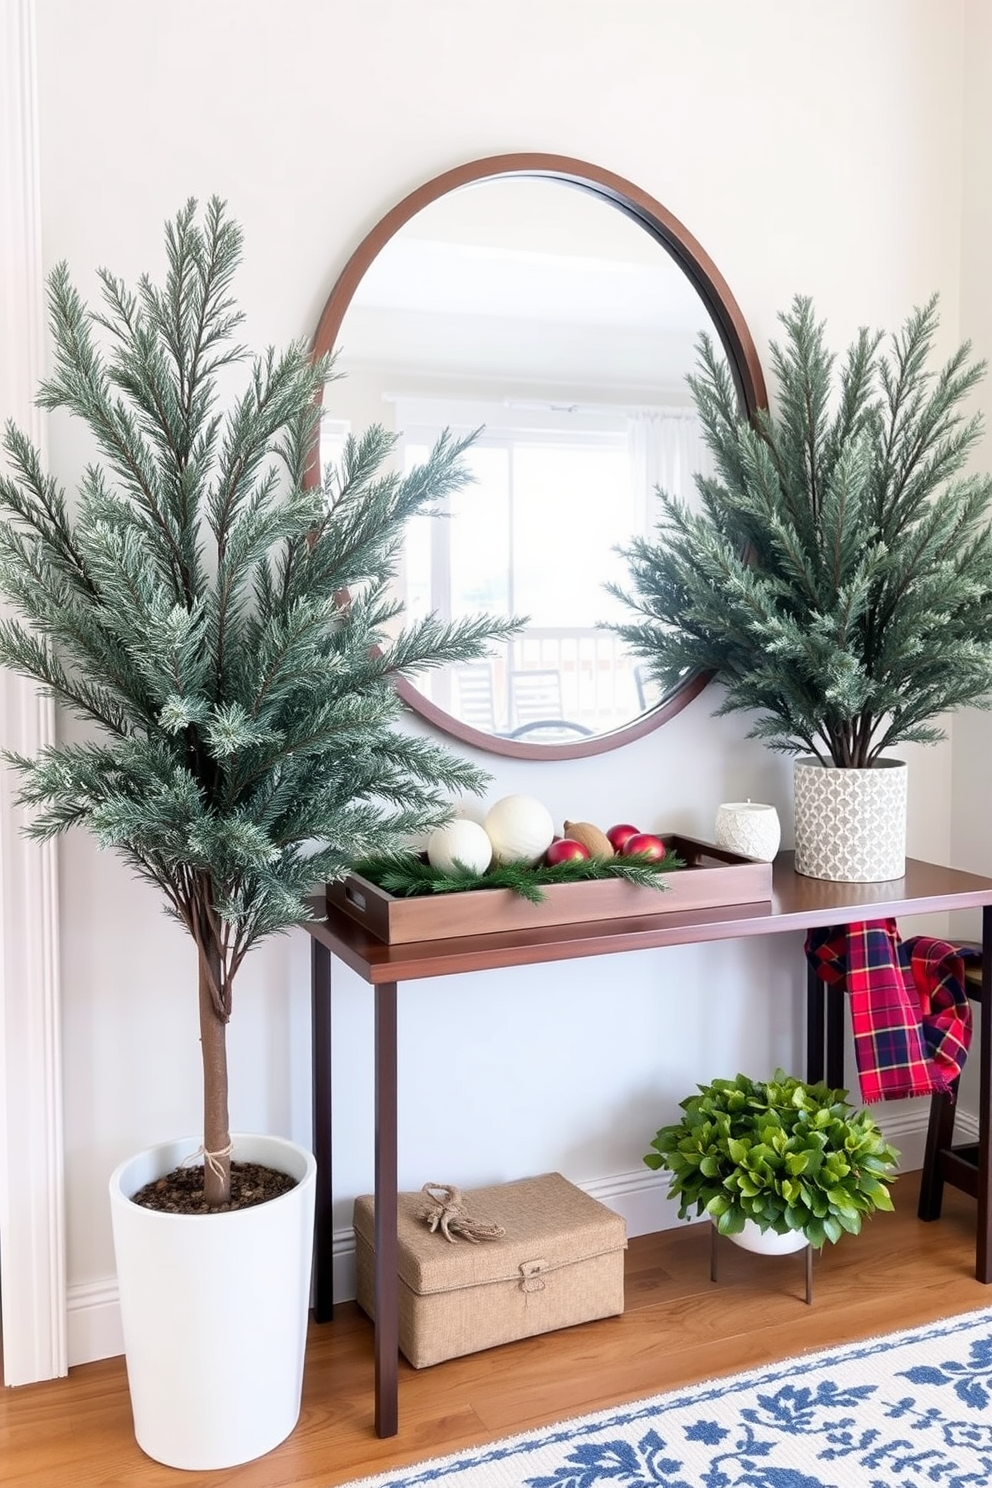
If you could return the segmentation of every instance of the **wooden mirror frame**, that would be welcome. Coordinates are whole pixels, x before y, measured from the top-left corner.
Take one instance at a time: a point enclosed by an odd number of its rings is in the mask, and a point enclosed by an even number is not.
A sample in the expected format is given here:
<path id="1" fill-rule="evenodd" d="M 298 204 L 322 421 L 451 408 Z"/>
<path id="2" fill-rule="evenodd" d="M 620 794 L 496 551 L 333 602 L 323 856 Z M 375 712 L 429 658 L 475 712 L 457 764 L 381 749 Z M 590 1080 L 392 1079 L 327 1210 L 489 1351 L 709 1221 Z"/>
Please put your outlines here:
<path id="1" fill-rule="evenodd" d="M 468 162 L 447 171 L 418 187 L 393 207 L 364 238 L 337 279 L 322 312 L 313 341 L 314 355 L 331 353 L 357 287 L 380 251 L 405 224 L 431 203 L 462 186 L 494 178 L 525 175 L 570 182 L 618 208 L 641 225 L 676 262 L 696 290 L 719 334 L 744 411 L 750 417 L 767 405 L 764 378 L 748 327 L 728 286 L 705 251 L 677 218 L 650 196 L 621 177 L 592 164 L 556 154 L 510 153 Z M 608 752 L 651 732 L 683 709 L 706 685 L 712 674 L 701 672 L 690 676 L 658 705 L 616 729 L 600 734 L 547 744 L 492 735 L 468 725 L 433 703 L 405 678 L 396 678 L 393 684 L 408 707 L 444 733 L 486 753 L 530 760 L 565 760 Z M 319 477 L 319 457 L 315 464 L 315 479 Z"/>

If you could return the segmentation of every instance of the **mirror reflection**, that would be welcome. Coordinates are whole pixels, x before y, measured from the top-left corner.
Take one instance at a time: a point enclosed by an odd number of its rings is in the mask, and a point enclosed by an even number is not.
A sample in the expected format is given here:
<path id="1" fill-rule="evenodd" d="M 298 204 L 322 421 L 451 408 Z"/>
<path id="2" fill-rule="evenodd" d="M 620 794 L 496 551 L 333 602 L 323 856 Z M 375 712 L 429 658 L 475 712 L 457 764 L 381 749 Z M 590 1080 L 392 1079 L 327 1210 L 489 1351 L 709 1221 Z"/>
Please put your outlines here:
<path id="1" fill-rule="evenodd" d="M 443 726 L 507 754 L 523 744 L 562 755 L 587 753 L 665 703 L 642 666 L 605 625 L 622 615 L 604 586 L 627 576 L 616 549 L 655 527 L 657 486 L 694 501 L 694 473 L 709 471 L 709 459 L 686 383 L 701 332 L 723 341 L 694 285 L 651 230 L 595 188 L 542 175 L 501 175 L 468 182 L 427 202 L 385 240 L 354 286 L 334 341 L 340 378 L 327 391 L 321 439 L 321 458 L 334 460 L 347 433 L 379 421 L 398 433 L 397 461 L 406 468 L 421 461 L 444 428 L 460 435 L 478 431 L 467 457 L 475 484 L 453 496 L 443 517 L 421 517 L 409 525 L 400 578 L 400 595 L 409 618 L 434 610 L 445 619 L 484 611 L 527 616 L 524 630 L 481 665 L 423 674 L 405 696 Z"/>

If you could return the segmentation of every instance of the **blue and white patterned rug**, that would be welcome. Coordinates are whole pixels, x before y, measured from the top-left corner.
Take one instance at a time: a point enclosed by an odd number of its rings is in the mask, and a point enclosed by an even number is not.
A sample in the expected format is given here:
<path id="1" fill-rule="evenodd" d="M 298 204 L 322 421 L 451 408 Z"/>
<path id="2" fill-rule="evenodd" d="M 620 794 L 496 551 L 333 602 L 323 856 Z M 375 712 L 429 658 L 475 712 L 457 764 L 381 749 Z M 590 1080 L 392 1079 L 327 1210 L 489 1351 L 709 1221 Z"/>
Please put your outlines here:
<path id="1" fill-rule="evenodd" d="M 798 1357 L 752 1372 L 705 1383 L 360 1480 L 362 1488 L 582 1488 L 888 1488 L 962 1488 L 992 1484 L 992 1308 L 828 1351 Z"/>

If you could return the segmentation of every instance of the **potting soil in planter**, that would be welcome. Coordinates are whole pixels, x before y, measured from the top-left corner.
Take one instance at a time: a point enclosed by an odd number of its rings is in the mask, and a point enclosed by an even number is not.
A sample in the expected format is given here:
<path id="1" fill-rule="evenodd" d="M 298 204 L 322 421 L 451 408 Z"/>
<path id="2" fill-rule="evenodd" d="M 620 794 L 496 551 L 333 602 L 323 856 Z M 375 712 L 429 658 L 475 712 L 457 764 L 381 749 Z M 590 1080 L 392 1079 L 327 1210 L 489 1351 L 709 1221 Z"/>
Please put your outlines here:
<path id="1" fill-rule="evenodd" d="M 146 1208 L 161 1212 L 181 1214 L 203 1214 L 243 1209 L 274 1199 L 293 1188 L 297 1181 L 289 1175 L 256 1163 L 231 1161 L 231 1201 L 222 1205 L 208 1205 L 203 1196 L 203 1166 L 181 1166 L 160 1178 L 147 1183 L 132 1196 L 132 1201 Z"/>

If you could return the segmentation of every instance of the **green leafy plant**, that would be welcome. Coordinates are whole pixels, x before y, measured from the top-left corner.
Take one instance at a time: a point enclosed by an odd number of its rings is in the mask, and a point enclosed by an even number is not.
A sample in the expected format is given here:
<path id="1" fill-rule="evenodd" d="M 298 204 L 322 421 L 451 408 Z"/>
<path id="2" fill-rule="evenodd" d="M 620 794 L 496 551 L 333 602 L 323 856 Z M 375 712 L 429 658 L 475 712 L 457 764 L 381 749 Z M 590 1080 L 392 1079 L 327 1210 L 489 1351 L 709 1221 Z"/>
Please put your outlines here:
<path id="1" fill-rule="evenodd" d="M 384 850 L 449 819 L 453 794 L 482 791 L 489 777 L 437 745 L 395 728 L 402 707 L 392 681 L 419 668 L 475 658 L 515 629 L 515 622 L 471 616 L 446 625 L 432 615 L 390 634 L 398 609 L 391 589 L 405 523 L 471 479 L 462 458 L 466 443 L 443 436 L 425 463 L 403 478 L 391 470 L 394 437 L 379 425 L 347 441 L 342 463 L 314 480 L 321 397 L 333 369 L 302 342 L 254 358 L 233 339 L 243 316 L 230 295 L 243 237 L 216 197 L 201 218 L 192 199 L 166 228 L 167 276 L 160 287 L 145 275 L 134 291 L 101 270 L 102 307 L 88 310 L 61 264 L 48 281 L 54 370 L 38 396 L 41 407 L 68 412 L 87 427 L 101 459 L 82 476 L 73 509 L 26 437 L 10 424 L 3 441 L 13 474 L 0 480 L 0 589 L 20 618 L 0 622 L 0 662 L 34 680 L 97 737 L 48 747 L 35 758 L 5 756 L 21 774 L 32 836 L 43 841 L 79 824 L 158 890 L 196 946 L 204 1088 L 205 1199 L 216 1206 L 231 1196 L 226 1034 L 236 973 L 251 947 L 306 918 L 305 896 L 346 871 L 355 854 Z M 233 367 L 248 362 L 239 392 Z"/>
<path id="2" fill-rule="evenodd" d="M 482 873 L 465 868 L 449 872 L 433 866 L 423 857 L 409 853 L 398 852 L 369 858 L 355 863 L 354 872 L 396 897 L 414 897 L 438 893 L 467 892 L 486 889 L 507 888 L 533 902 L 540 902 L 544 899 L 543 889 L 550 885 L 621 879 L 630 883 L 663 891 L 669 889 L 668 874 L 685 866 L 684 861 L 669 852 L 661 863 L 636 854 L 571 860 L 552 865 L 527 866 L 521 863 L 494 864 Z"/>
<path id="3" fill-rule="evenodd" d="M 770 347 L 777 390 L 777 411 L 744 418 L 726 360 L 702 337 L 698 372 L 688 381 L 717 473 L 696 478 L 698 510 L 661 491 L 662 519 L 655 534 L 625 548 L 631 584 L 610 591 L 638 613 L 638 620 L 613 626 L 666 689 L 689 672 L 714 672 L 726 688 L 717 713 L 741 710 L 758 715 L 749 733 L 777 751 L 809 753 L 838 767 L 866 767 L 890 746 L 905 741 L 932 743 L 943 737 L 938 717 L 965 704 L 988 707 L 992 690 L 992 535 L 987 510 L 992 490 L 989 476 L 962 473 L 982 434 L 981 419 L 966 413 L 966 403 L 986 370 L 964 343 L 942 366 L 930 368 L 938 321 L 936 298 L 910 316 L 885 352 L 881 334 L 862 330 L 848 350 L 838 377 L 809 299 L 798 296 L 782 320 L 786 340 Z"/>
<path id="4" fill-rule="evenodd" d="M 679 1217 L 708 1213 L 722 1235 L 738 1234 L 747 1219 L 774 1233 L 802 1232 L 815 1248 L 846 1233 L 857 1234 L 866 1215 L 893 1207 L 888 1188 L 898 1157 L 867 1111 L 850 1107 L 845 1092 L 803 1082 L 778 1070 L 769 1082 L 754 1081 L 741 1073 L 731 1080 L 717 1079 L 680 1103 L 682 1120 L 659 1129 L 644 1160 L 649 1169 L 670 1171 L 669 1197 L 679 1198 Z"/>

